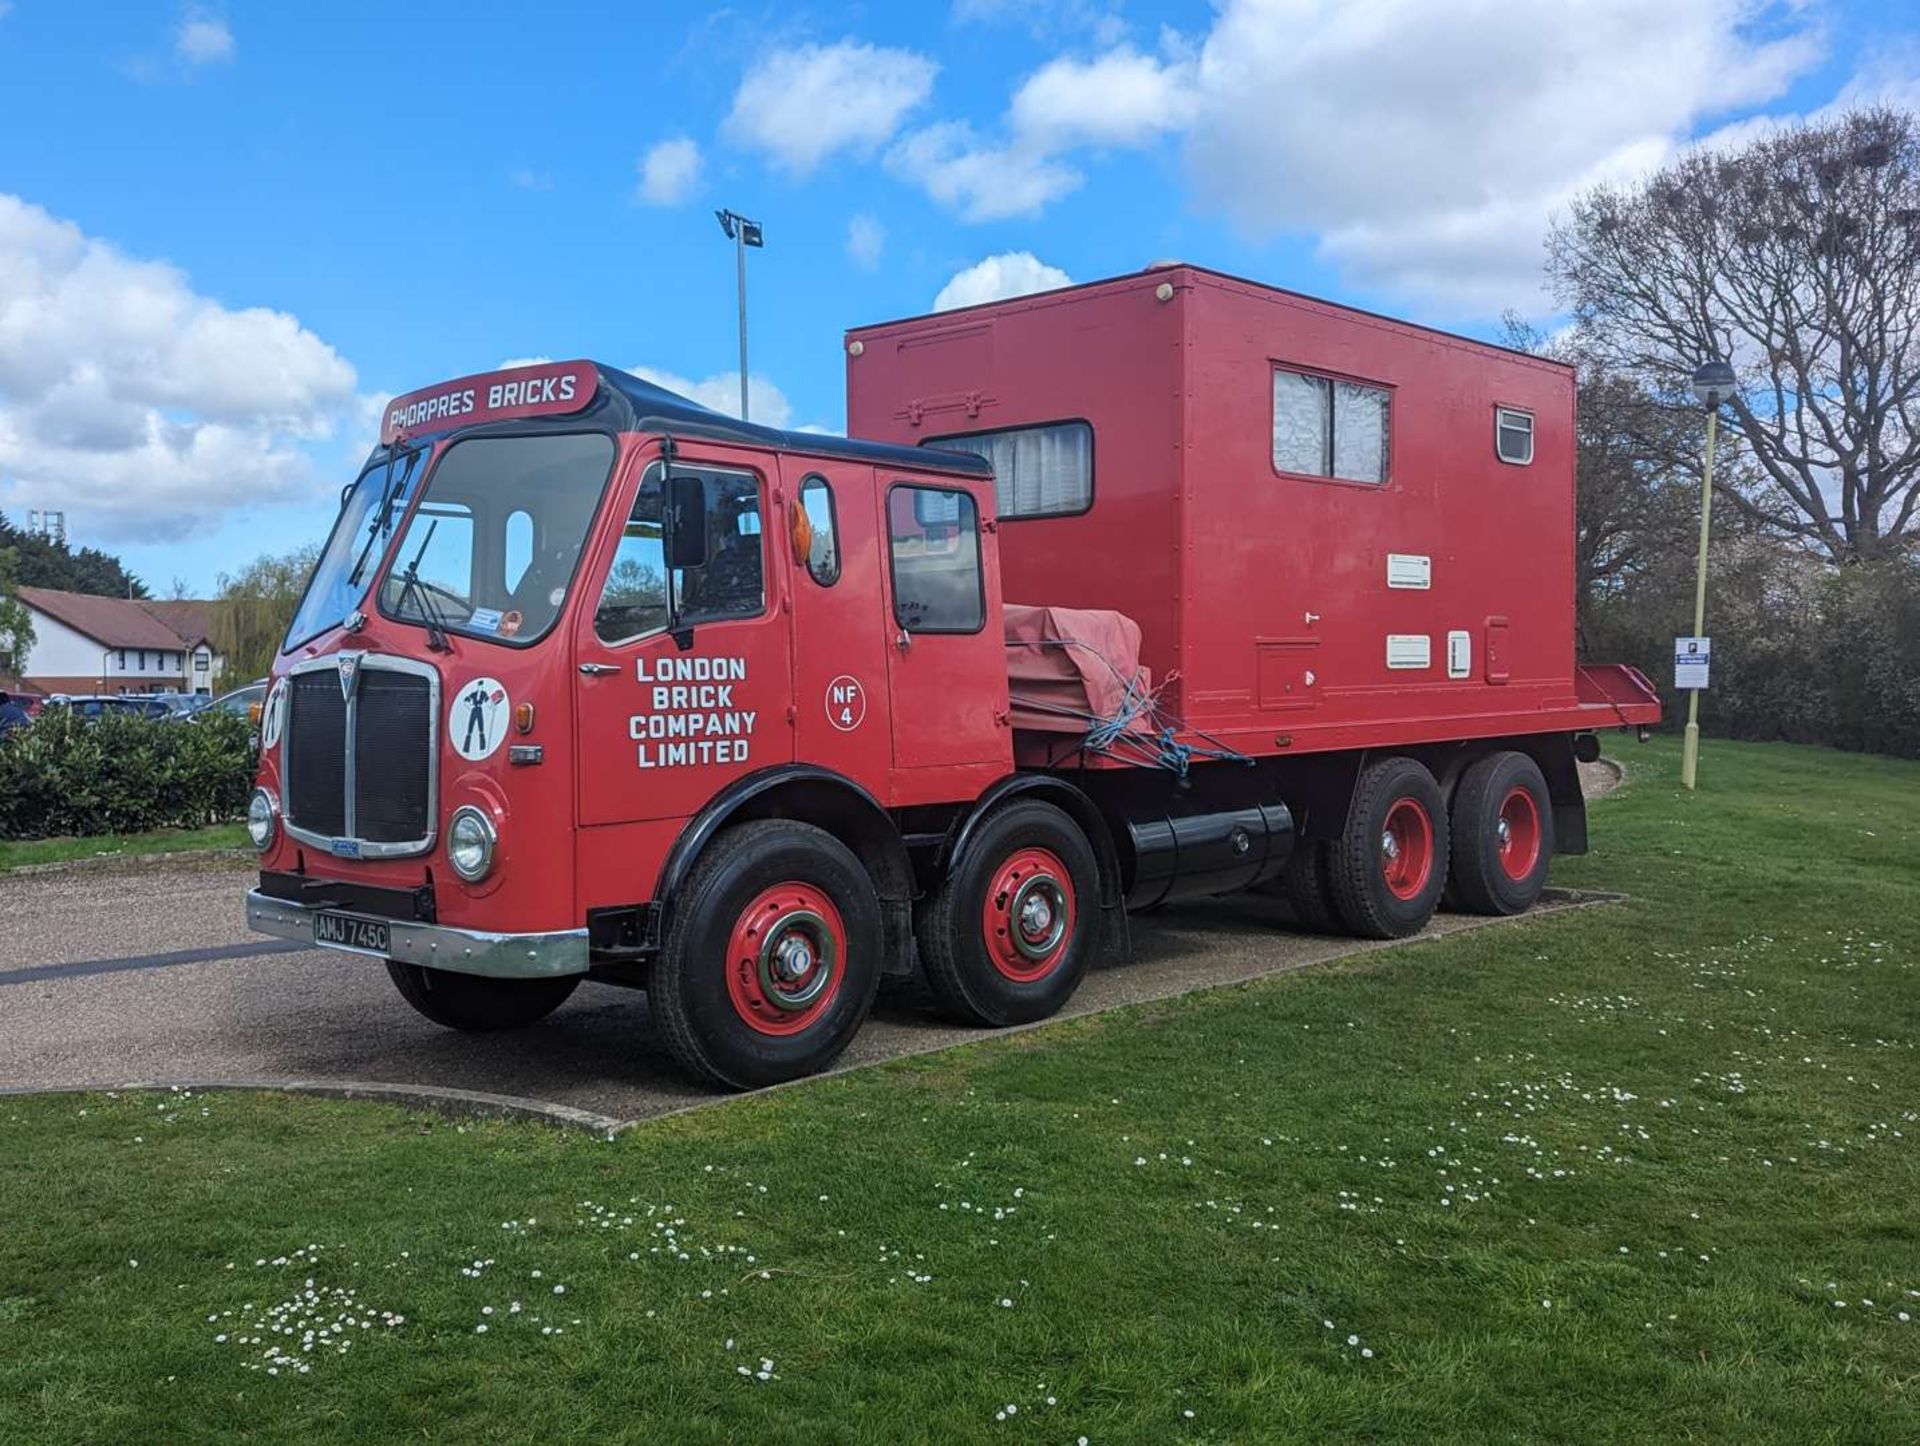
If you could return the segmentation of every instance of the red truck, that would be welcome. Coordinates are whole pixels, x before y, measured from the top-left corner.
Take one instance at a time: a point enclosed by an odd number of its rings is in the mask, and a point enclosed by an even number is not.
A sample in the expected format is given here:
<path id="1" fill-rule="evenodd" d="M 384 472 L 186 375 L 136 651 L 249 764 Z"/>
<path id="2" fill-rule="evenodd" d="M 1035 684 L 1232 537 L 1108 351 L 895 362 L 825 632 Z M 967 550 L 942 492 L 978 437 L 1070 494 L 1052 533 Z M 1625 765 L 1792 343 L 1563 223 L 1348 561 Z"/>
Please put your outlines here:
<path id="1" fill-rule="evenodd" d="M 590 361 L 544 364 L 460 379 L 397 398 L 333 529 L 273 671 L 249 820 L 261 867 L 247 910 L 255 930 L 382 959 L 405 999 L 442 1026 L 489 1031 L 541 1019 L 585 980 L 645 989 L 668 1050 L 691 1073 L 720 1087 L 751 1088 L 823 1069 L 859 1029 L 883 976 L 919 972 L 943 1012 L 989 1026 L 1058 1011 L 1095 958 L 1128 950 L 1127 910 L 1249 888 L 1281 891 L 1305 926 L 1381 938 L 1419 931 L 1437 907 L 1513 914 L 1536 901 L 1553 854 L 1587 847 L 1576 761 L 1597 754 L 1596 730 L 1656 723 L 1655 691 L 1634 670 L 1574 660 L 1574 375 L 1558 364 L 1191 267 L 1171 264 L 1105 282 L 848 332 L 849 439 L 751 426 Z"/>

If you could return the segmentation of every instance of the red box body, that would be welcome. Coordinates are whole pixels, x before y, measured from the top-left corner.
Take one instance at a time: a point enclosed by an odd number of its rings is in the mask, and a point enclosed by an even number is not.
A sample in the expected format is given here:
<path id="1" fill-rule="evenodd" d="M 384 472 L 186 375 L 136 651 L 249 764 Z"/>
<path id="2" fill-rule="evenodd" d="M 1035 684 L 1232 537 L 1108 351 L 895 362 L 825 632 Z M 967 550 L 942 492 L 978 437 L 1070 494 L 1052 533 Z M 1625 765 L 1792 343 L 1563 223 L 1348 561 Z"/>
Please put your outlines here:
<path id="1" fill-rule="evenodd" d="M 1066 290 L 849 332 L 849 432 L 896 443 L 1080 418 L 1093 427 L 1093 503 L 1081 515 L 1025 519 L 1003 513 L 998 532 L 1004 595 L 1011 602 L 1118 609 L 1142 626 L 1142 662 L 1170 682 L 1165 701 L 1190 725 L 1253 755 L 1521 734 L 1628 721 L 1580 707 L 1574 652 L 1574 372 L 1563 365 L 1195 268 L 1180 265 Z M 1367 384 L 1390 393 L 1388 478 L 1378 485 L 1283 473 L 1273 463 L 1275 369 Z M 1529 465 L 1502 462 L 1494 450 L 1497 407 L 1531 413 L 1535 444 Z M 1428 665 L 1410 664 L 1425 637 Z"/>

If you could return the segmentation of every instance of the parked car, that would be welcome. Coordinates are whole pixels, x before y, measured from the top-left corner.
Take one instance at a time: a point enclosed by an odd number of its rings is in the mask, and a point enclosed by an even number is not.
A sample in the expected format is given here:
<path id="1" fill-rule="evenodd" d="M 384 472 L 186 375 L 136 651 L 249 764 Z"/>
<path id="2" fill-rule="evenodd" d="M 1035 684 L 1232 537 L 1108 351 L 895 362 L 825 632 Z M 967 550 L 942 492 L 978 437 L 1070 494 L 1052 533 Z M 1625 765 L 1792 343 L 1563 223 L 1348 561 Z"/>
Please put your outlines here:
<path id="1" fill-rule="evenodd" d="M 264 702 L 268 685 L 267 680 L 261 679 L 232 690 L 203 704 L 195 713 L 208 713 L 216 710 L 246 718 L 255 723 L 259 721 L 259 711 Z"/>
<path id="2" fill-rule="evenodd" d="M 47 700 L 46 709 L 65 709 L 89 720 L 112 714 L 122 714 L 152 718 L 170 717 L 171 709 L 166 699 L 148 695 L 73 695 L 55 694 Z"/>

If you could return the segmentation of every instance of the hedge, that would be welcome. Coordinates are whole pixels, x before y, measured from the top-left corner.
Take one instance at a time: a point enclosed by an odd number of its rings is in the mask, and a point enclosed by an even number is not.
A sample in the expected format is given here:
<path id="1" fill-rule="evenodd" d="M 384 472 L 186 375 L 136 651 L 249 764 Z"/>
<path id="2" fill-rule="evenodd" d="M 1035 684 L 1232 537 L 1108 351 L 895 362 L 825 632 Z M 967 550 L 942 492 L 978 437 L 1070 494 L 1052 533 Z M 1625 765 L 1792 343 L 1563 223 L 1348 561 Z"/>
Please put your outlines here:
<path id="1" fill-rule="evenodd" d="M 1779 554 L 1729 550 L 1715 553 L 1706 629 L 1713 639 L 1712 685 L 1702 699 L 1701 728 L 1710 735 L 1825 745 L 1850 750 L 1920 759 L 1920 561 L 1906 559 L 1835 570 Z M 1660 685 L 1672 729 L 1684 722 L 1687 695 L 1672 690 L 1672 636 L 1689 630 L 1691 573 L 1663 599 L 1640 596 L 1590 604 L 1583 616 L 1584 652 L 1601 661 L 1635 661 Z"/>
<path id="2" fill-rule="evenodd" d="M 111 715 L 88 721 L 59 708 L 49 708 L 36 721 L 0 737 L 0 840 L 114 834 L 172 827 L 198 827 L 243 816 L 254 770 L 252 731 L 246 720 L 226 713 L 209 713 L 192 722 Z"/>

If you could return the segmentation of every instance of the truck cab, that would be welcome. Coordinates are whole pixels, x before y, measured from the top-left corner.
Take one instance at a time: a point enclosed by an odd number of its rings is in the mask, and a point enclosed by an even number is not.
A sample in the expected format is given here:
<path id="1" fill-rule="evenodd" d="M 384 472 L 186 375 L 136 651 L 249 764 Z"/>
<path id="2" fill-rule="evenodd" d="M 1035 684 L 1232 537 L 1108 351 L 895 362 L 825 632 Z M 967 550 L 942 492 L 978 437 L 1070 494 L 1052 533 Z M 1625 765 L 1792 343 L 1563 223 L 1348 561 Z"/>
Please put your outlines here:
<path id="1" fill-rule="evenodd" d="M 722 823 L 807 807 L 854 819 L 893 895 L 874 904 L 899 953 L 908 937 L 909 872 L 888 820 L 894 811 L 980 794 L 1012 770 L 990 472 L 980 458 L 743 425 L 614 369 L 572 361 L 467 377 L 399 398 L 387 408 L 380 442 L 350 487 L 271 677 L 253 811 L 262 873 L 248 907 L 255 928 L 386 958 L 407 996 L 453 1023 L 519 1022 L 523 999 L 554 999 L 599 960 L 611 977 L 657 950 L 668 923 L 661 886 Z M 479 990 L 499 1007 L 466 1009 L 452 998 Z"/>

